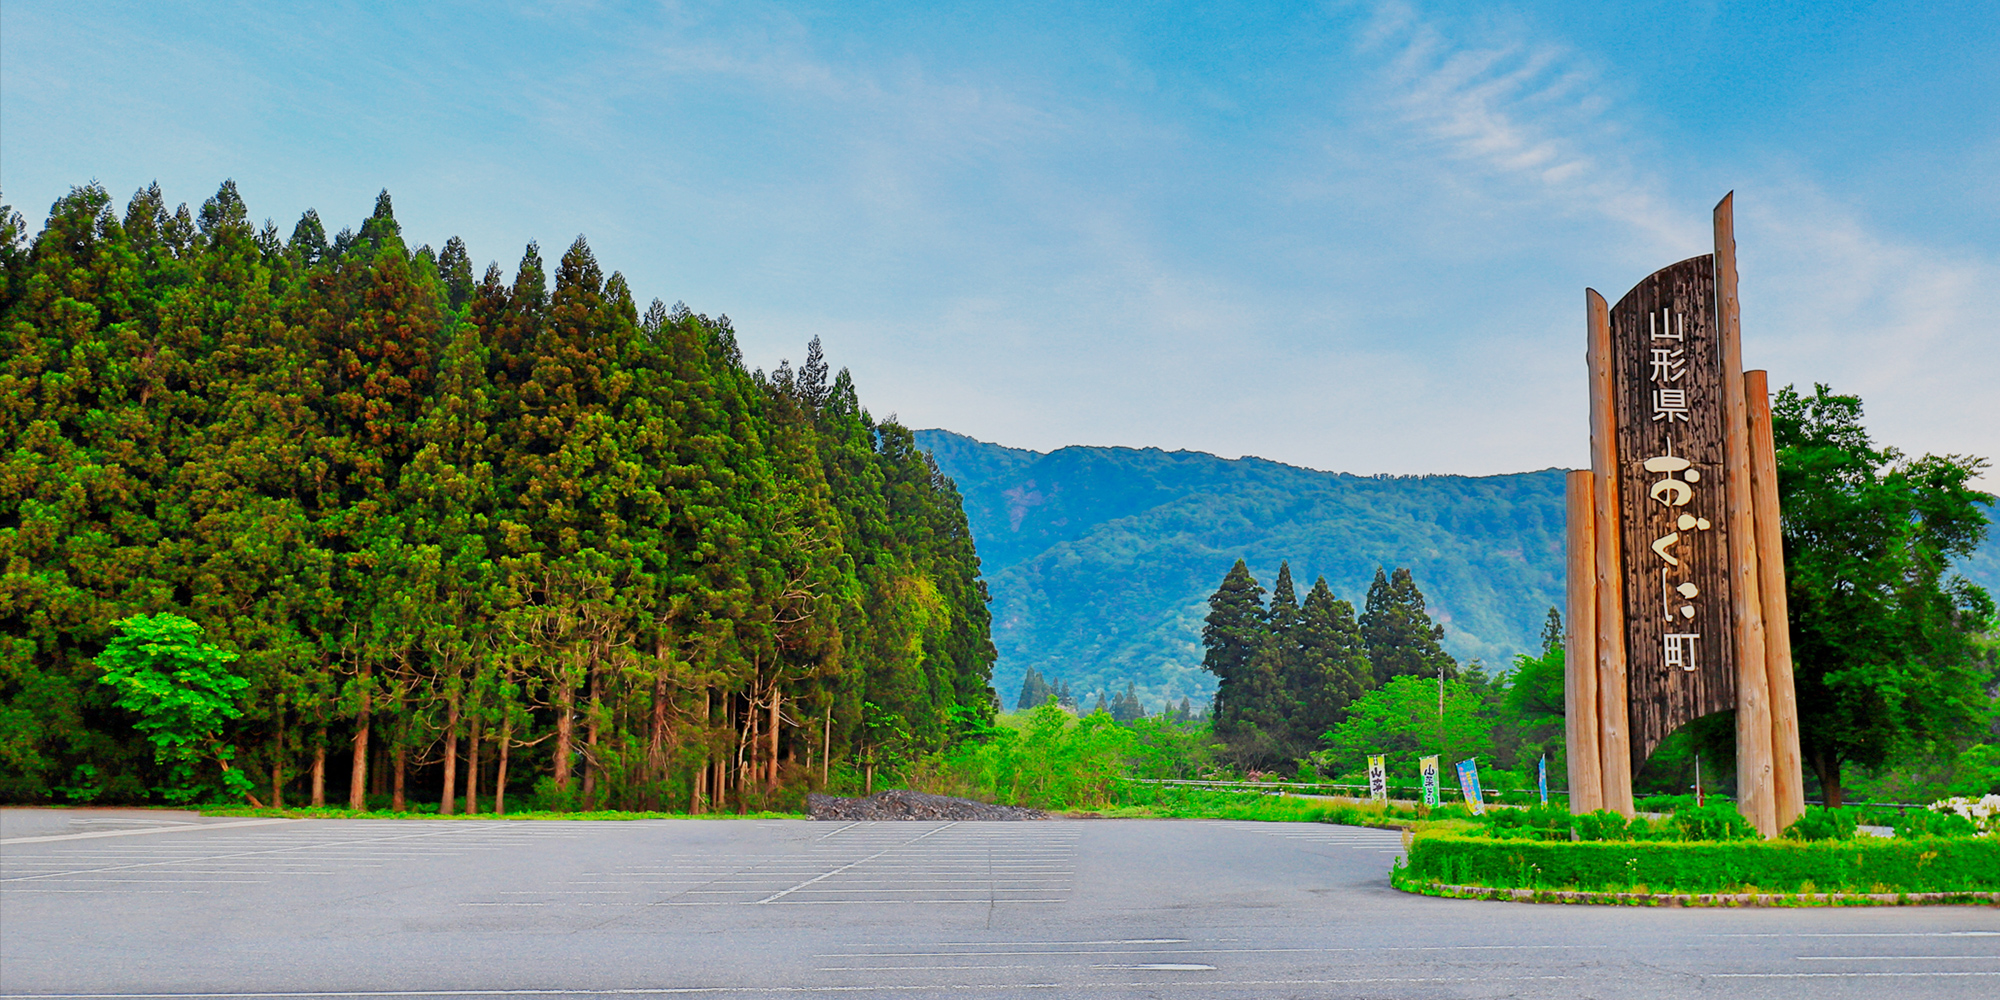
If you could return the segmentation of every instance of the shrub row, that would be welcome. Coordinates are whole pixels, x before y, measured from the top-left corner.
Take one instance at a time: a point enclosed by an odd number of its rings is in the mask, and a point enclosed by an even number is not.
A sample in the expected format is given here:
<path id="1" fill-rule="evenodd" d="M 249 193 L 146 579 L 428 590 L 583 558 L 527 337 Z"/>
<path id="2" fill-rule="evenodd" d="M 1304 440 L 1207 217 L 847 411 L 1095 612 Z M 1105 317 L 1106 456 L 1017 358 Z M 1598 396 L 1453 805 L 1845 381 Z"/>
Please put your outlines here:
<path id="1" fill-rule="evenodd" d="M 2000 889 L 2000 838 L 1861 839 L 1805 842 L 1781 841 L 1685 842 L 1666 841 L 1574 842 L 1502 840 L 1428 832 L 1415 838 L 1397 881 L 1506 888 L 1571 888 L 1596 891 L 1706 892 L 1768 891 L 1787 892 L 1903 892 L 1988 891 Z"/>

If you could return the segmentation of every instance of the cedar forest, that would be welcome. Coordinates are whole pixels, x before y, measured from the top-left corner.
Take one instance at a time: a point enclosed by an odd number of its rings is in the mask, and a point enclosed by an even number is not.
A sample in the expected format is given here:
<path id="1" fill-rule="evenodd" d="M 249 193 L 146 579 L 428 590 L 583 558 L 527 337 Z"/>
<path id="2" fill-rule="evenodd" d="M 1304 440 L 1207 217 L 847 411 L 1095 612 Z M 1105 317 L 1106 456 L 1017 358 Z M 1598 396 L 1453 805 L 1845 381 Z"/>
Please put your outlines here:
<path id="1" fill-rule="evenodd" d="M 870 417 L 846 371 L 830 373 L 815 341 L 800 369 L 745 370 L 729 323 L 655 301 L 642 310 L 620 273 L 606 275 L 581 238 L 550 269 L 531 243 L 510 283 L 495 264 L 478 277 L 463 243 L 408 248 L 385 191 L 360 229 L 331 236 L 311 211 L 289 233 L 252 224 L 233 183 L 195 210 L 170 208 L 155 184 L 119 213 L 99 186 L 74 189 L 31 243 L 11 210 L 1 245 L 8 352 L 0 383 L 0 565 L 7 569 L 0 601 L 0 797 L 10 800 L 144 801 L 158 776 L 130 720 L 92 680 L 115 622 L 140 613 L 176 611 L 198 622 L 250 683 L 233 731 L 235 764 L 267 804 L 388 798 L 400 809 L 419 786 L 473 811 L 531 786 L 542 807 L 706 810 L 759 805 L 792 775 L 871 766 L 878 755 L 939 746 L 994 711 L 986 601 L 959 497 L 902 425 Z"/>

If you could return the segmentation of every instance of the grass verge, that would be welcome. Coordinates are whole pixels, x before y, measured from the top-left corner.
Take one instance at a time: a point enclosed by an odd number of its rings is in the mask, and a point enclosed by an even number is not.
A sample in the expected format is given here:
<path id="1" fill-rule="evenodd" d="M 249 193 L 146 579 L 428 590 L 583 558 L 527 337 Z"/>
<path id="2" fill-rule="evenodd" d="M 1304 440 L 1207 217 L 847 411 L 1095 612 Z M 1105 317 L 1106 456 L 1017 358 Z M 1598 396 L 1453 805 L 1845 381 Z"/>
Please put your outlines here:
<path id="1" fill-rule="evenodd" d="M 317 819 L 437 820 L 458 821 L 567 820 L 616 821 L 668 819 L 687 820 L 805 819 L 804 813 L 770 812 L 689 814 L 685 813 L 608 811 L 570 812 L 538 810 L 517 812 L 440 815 L 435 812 L 376 810 L 356 810 L 332 807 L 278 808 L 260 808 L 244 806 L 212 806 L 199 809 L 201 815 L 211 817 Z"/>
<path id="2" fill-rule="evenodd" d="M 1470 825 L 1443 809 L 1426 816 L 1414 808 L 1322 797 L 1262 793 L 1254 791 L 1172 787 L 1136 786 L 1142 790 L 1121 804 L 1064 811 L 1065 816 L 1104 818 L 1220 819 L 1268 822 L 1295 822 L 1326 823 L 1408 831 L 1469 829 Z"/>
<path id="3" fill-rule="evenodd" d="M 1673 907 L 1811 907 L 1842 906 L 1975 905 L 2000 905 L 2000 892 L 1876 893 L 1654 893 L 1537 889 L 1512 889 L 1392 880 L 1399 889 L 1413 893 L 1446 898 L 1565 904 Z"/>
<path id="4" fill-rule="evenodd" d="M 1992 894 L 2000 891 L 2000 841 L 1993 838 L 1864 838 L 1824 841 L 1617 841 L 1583 842 L 1505 840 L 1428 830 L 1412 839 L 1407 861 L 1392 872 L 1392 883 L 1413 892 L 1439 887 L 1476 894 L 1503 891 L 1511 898 L 1533 898 L 1547 892 L 1645 896 L 1717 895 L 1750 897 L 1774 894 L 1801 897 L 1902 897 L 1920 894 Z"/>

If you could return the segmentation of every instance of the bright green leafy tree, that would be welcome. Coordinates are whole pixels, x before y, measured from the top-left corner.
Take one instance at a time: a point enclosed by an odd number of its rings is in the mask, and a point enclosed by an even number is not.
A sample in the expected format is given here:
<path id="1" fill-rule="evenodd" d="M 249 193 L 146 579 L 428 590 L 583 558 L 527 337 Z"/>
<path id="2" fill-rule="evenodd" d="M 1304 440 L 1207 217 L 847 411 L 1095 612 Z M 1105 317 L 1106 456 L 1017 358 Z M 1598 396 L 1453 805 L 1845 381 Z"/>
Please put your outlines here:
<path id="1" fill-rule="evenodd" d="M 1382 753 L 1397 776 L 1415 775 L 1420 757 L 1437 754 L 1446 773 L 1455 762 L 1492 752 L 1492 719 L 1480 691 L 1460 680 L 1445 681 L 1442 715 L 1437 679 L 1403 675 L 1366 694 L 1349 707 L 1347 718 L 1326 734 L 1327 754 L 1337 771 L 1345 774 L 1365 766 L 1365 757 Z"/>
<path id="2" fill-rule="evenodd" d="M 1789 386 L 1778 394 L 1773 410 L 1787 579 L 1803 757 L 1818 777 L 1828 805 L 1840 805 L 1846 764 L 1874 768 L 1894 761 L 1951 755 L 1993 716 L 1991 667 L 1979 653 L 1978 638 L 1994 628 L 1994 602 L 1981 588 L 1948 573 L 1950 560 L 1968 556 L 1988 530 L 1983 506 L 1994 499 L 1970 485 L 1986 463 L 1979 458 L 1929 455 L 1913 459 L 1873 443 L 1861 422 L 1861 401 L 1818 384 L 1808 396 Z"/>
<path id="3" fill-rule="evenodd" d="M 235 702 L 250 681 L 231 672 L 228 665 L 239 657 L 204 640 L 202 627 L 176 614 L 137 615 L 116 623 L 119 631 L 96 661 L 105 671 L 99 682 L 117 691 L 116 706 L 139 716 L 134 725 L 152 743 L 157 762 L 170 766 L 174 784 L 162 792 L 169 801 L 190 802 L 211 791 L 197 776 L 197 765 L 211 760 L 219 766 L 222 783 L 230 793 L 248 795 L 253 783 L 230 764 L 236 748 L 222 741 L 224 725 L 244 714 Z"/>

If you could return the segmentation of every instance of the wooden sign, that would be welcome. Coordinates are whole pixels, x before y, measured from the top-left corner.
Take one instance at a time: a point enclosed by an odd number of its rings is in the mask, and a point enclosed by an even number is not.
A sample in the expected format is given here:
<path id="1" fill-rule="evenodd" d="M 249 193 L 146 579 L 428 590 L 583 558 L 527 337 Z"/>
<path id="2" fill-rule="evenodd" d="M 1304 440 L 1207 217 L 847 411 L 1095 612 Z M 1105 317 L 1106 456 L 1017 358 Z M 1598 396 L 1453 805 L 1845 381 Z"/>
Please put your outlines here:
<path id="1" fill-rule="evenodd" d="M 1611 360 L 1617 422 L 1617 477 L 1631 762 L 1635 773 L 1662 739 L 1691 719 L 1735 707 L 1735 654 L 1732 633 L 1724 356 L 1716 299 L 1716 271 L 1713 255 L 1701 255 L 1664 268 L 1638 284 L 1610 310 Z"/>
<path id="2" fill-rule="evenodd" d="M 1569 631 L 1565 643 L 1565 719 L 1570 808 L 1579 814 L 1603 808 L 1634 816 L 1633 777 L 1664 738 L 1692 719 L 1733 708 L 1736 725 L 1738 809 L 1767 837 L 1775 836 L 1804 811 L 1795 696 L 1788 636 L 1774 445 L 1764 372 L 1743 372 L 1732 197 L 1725 197 L 1714 211 L 1716 251 L 1658 270 L 1611 307 L 1593 289 L 1585 291 L 1591 468 L 1568 476 L 1567 523 Z"/>

